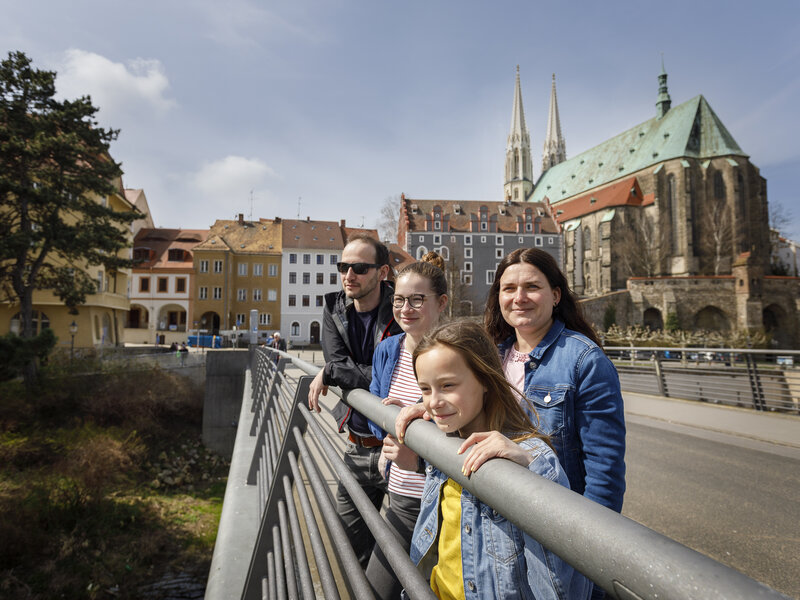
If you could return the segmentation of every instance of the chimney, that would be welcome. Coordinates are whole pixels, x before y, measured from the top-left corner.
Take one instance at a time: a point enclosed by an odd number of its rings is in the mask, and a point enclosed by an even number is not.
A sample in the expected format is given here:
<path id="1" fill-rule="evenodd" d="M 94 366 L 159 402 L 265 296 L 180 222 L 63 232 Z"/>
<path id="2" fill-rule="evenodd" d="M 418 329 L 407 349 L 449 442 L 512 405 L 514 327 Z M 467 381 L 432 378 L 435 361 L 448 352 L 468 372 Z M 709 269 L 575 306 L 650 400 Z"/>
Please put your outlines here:
<path id="1" fill-rule="evenodd" d="M 239 225 L 244 225 L 243 213 L 239 213 L 238 216 L 238 221 Z"/>
<path id="2" fill-rule="evenodd" d="M 310 222 L 310 216 L 307 216 L 307 222 Z"/>
<path id="3" fill-rule="evenodd" d="M 341 219 L 340 221 L 340 225 L 341 227 L 345 227 L 346 225 L 346 221 L 345 219 Z"/>

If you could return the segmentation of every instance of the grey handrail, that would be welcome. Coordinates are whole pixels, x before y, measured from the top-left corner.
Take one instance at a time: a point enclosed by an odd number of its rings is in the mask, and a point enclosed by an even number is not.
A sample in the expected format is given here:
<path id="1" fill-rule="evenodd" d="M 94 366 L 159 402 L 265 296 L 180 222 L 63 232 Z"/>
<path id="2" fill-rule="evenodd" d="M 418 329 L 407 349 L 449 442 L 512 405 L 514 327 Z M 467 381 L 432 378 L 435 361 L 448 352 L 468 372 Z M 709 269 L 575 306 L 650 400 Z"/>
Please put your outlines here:
<path id="1" fill-rule="evenodd" d="M 417 419 L 408 426 L 404 441 L 413 450 L 494 509 L 605 589 L 610 597 L 622 600 L 678 598 L 705 600 L 743 600 L 788 598 L 774 590 L 673 540 L 507 460 L 497 459 L 490 461 L 467 479 L 461 472 L 465 456 L 456 454 L 460 441 L 447 437 L 432 423 Z M 399 407 L 382 405 L 377 397 L 363 390 L 340 391 L 336 388 L 329 388 L 351 406 L 392 434 Z M 285 353 L 279 354 L 291 359 L 295 366 L 310 375 L 316 375 L 320 368 Z"/>

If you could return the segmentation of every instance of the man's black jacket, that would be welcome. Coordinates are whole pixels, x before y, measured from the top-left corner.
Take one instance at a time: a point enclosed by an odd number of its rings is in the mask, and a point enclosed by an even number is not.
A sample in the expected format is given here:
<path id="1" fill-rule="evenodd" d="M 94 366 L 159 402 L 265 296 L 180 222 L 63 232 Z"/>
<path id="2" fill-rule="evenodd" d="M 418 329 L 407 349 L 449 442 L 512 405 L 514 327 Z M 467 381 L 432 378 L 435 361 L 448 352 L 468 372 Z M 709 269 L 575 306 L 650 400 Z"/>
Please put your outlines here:
<path id="1" fill-rule="evenodd" d="M 337 386 L 343 389 L 369 389 L 372 372 L 371 364 L 355 363 L 348 331 L 348 321 L 354 310 L 354 301 L 346 296 L 344 291 L 326 293 L 324 309 L 321 342 L 326 363 L 323 374 L 323 384 Z M 397 334 L 402 331 L 393 317 L 391 300 L 394 290 L 392 283 L 384 281 L 381 284 L 381 296 L 373 333 L 375 347 L 386 337 Z M 332 411 L 341 432 L 353 409 L 339 401 Z"/>

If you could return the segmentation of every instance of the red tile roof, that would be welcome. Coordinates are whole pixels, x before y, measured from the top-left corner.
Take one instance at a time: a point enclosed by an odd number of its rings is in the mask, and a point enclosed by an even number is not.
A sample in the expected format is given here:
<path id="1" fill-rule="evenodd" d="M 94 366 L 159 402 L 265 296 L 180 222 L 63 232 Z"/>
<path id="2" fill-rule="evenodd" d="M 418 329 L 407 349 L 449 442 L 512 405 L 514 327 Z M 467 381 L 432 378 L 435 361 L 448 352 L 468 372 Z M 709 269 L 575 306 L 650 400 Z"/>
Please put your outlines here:
<path id="1" fill-rule="evenodd" d="M 650 204 L 654 201 L 654 194 L 643 195 L 636 177 L 630 177 L 607 186 L 593 189 L 585 193 L 568 200 L 562 201 L 552 207 L 556 212 L 555 217 L 560 224 L 570 220 L 605 209 L 621 206 L 644 206 Z"/>

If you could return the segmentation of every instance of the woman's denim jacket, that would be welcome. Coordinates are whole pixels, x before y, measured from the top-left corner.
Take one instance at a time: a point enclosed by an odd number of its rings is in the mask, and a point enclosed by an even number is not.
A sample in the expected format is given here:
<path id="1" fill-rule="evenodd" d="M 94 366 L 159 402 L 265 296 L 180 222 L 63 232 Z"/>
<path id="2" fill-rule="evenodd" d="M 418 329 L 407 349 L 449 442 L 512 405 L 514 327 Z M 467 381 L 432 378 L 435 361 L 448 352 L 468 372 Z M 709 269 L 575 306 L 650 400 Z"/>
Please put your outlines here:
<path id="1" fill-rule="evenodd" d="M 524 393 L 533 405 L 538 416 L 540 430 L 550 436 L 560 462 L 567 474 L 572 490 L 617 512 L 621 511 L 625 486 L 625 428 L 622 398 L 616 369 L 600 347 L 580 333 L 567 329 L 562 321 L 556 319 L 547 334 L 530 354 L 530 360 L 525 366 Z M 515 340 L 513 336 L 499 345 L 501 360 Z"/>
<path id="2" fill-rule="evenodd" d="M 464 590 L 467 599 L 499 598 L 506 599 L 521 598 L 543 600 L 584 599 L 590 596 L 592 583 L 572 567 L 464 489 L 461 496 L 461 550 Z M 425 486 L 419 515 L 411 542 L 410 557 L 426 578 L 430 578 L 432 568 L 438 561 L 438 537 L 441 520 L 439 508 L 442 487 L 449 477 L 431 465 L 427 465 Z M 527 469 L 568 488 L 568 481 L 553 452 L 540 438 L 530 438 L 519 443 L 533 455 Z"/>
<path id="3" fill-rule="evenodd" d="M 394 369 L 399 357 L 406 334 L 403 333 L 386 338 L 378 344 L 373 355 L 372 370 L 372 377 L 369 389 L 370 393 L 382 399 L 388 396 Z M 371 420 L 367 423 L 374 436 L 381 440 L 386 436 L 386 432 Z"/>

